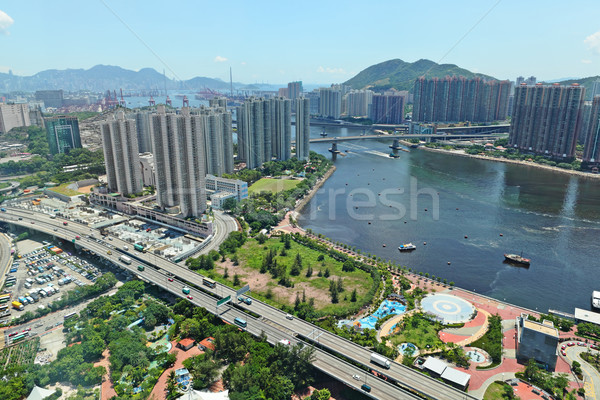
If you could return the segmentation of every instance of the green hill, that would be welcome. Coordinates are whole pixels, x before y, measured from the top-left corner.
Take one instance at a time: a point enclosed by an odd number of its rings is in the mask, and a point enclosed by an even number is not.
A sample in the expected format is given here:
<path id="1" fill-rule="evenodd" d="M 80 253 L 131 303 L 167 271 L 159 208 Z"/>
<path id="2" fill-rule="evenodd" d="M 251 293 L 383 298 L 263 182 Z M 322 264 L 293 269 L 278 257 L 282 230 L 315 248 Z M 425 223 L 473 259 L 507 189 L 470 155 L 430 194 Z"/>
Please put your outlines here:
<path id="1" fill-rule="evenodd" d="M 432 61 L 424 59 L 419 60 L 412 63 L 405 62 L 399 59 L 395 59 L 376 64 L 371 66 L 362 71 L 354 77 L 344 83 L 356 89 L 363 89 L 368 88 L 374 90 L 382 90 L 393 88 L 400 90 L 407 90 L 412 91 L 415 79 L 421 76 L 431 77 L 462 76 L 469 78 L 477 76 L 488 79 L 496 79 L 486 75 L 473 73 L 465 69 L 459 67 L 453 64 L 438 64 Z"/>
<path id="2" fill-rule="evenodd" d="M 570 85 L 574 83 L 578 83 L 580 85 L 584 86 L 586 90 L 586 100 L 592 100 L 591 94 L 592 95 L 593 82 L 600 80 L 600 76 L 594 76 L 590 77 L 567 80 L 558 82 L 556 82 L 562 85 Z"/>

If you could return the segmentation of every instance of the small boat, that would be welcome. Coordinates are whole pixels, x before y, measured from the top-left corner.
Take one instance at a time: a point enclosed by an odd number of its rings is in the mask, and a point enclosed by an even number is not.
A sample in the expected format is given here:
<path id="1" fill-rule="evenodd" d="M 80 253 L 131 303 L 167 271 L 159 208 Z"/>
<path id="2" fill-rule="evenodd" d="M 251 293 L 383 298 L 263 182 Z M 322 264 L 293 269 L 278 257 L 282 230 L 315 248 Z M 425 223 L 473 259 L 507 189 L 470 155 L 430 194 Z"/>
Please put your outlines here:
<path id="1" fill-rule="evenodd" d="M 398 248 L 399 251 L 411 251 L 416 249 L 416 246 L 411 243 L 406 243 L 408 244 L 401 244 Z"/>
<path id="2" fill-rule="evenodd" d="M 325 137 L 327 136 L 327 134 L 324 129 L 320 134 L 320 136 Z"/>
<path id="3" fill-rule="evenodd" d="M 511 254 L 504 254 L 505 260 L 508 262 L 529 266 L 530 264 L 530 259 L 522 257 L 522 252 L 521 255 Z"/>
<path id="4" fill-rule="evenodd" d="M 397 154 L 394 154 L 393 152 L 389 154 L 389 157 L 393 158 L 397 158 L 401 157 Z"/>

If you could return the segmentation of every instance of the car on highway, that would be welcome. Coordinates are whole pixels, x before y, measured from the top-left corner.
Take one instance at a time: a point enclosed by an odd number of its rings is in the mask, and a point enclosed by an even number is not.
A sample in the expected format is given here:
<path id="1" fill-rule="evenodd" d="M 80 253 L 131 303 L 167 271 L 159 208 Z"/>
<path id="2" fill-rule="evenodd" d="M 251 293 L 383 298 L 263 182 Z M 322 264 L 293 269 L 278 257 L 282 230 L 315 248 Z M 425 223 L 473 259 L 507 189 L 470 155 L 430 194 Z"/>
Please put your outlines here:
<path id="1" fill-rule="evenodd" d="M 31 224 L 35 224 L 35 222 L 33 221 L 31 221 Z"/>
<path id="2" fill-rule="evenodd" d="M 356 374 L 355 374 L 351 377 L 353 377 L 353 379 L 360 381 L 360 376 Z"/>
<path id="3" fill-rule="evenodd" d="M 293 320 L 294 316 L 293 318 L 293 315 L 290 314 L 286 314 L 286 319 L 291 320 Z"/>
<path id="4" fill-rule="evenodd" d="M 187 299 L 192 300 L 193 300 L 193 298 L 190 294 L 189 296 L 188 294 Z"/>
<path id="5" fill-rule="evenodd" d="M 169 283 L 170 282 L 173 282 L 173 278 L 168 278 Z"/>
<path id="6" fill-rule="evenodd" d="M 247 297 L 241 296 L 239 296 L 238 299 L 239 302 L 243 302 L 247 304 L 247 305 L 251 305 L 252 303 L 252 299 Z"/>
<path id="7" fill-rule="evenodd" d="M 369 385 L 365 384 L 364 383 L 361 387 L 361 389 L 367 392 L 370 392 L 371 391 L 371 387 Z"/>
<path id="8" fill-rule="evenodd" d="M 108 255 L 111 255 L 112 253 L 109 249 L 107 252 Z"/>

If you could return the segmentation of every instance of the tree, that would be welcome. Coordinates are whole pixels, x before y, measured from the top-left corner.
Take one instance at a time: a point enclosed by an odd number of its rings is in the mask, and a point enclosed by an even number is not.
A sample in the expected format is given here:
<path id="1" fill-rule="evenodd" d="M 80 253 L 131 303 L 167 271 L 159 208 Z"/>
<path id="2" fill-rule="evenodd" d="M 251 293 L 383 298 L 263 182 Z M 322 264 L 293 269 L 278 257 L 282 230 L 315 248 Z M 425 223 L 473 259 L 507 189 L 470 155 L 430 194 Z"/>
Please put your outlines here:
<path id="1" fill-rule="evenodd" d="M 233 282 L 233 286 L 240 286 L 240 279 L 238 274 L 237 273 L 234 275 Z"/>
<path id="2" fill-rule="evenodd" d="M 229 277 L 228 269 L 226 268 L 224 269 L 223 278 L 226 279 Z"/>
<path id="3" fill-rule="evenodd" d="M 171 400 L 175 399 L 180 396 L 179 395 L 177 390 L 176 379 L 175 371 L 173 370 L 172 369 L 168 376 L 167 385 L 165 389 L 166 393 L 166 398 L 167 400 Z"/>
<path id="4" fill-rule="evenodd" d="M 324 256 L 325 255 L 321 254 L 317 257 L 317 261 L 324 261 Z"/>
<path id="5" fill-rule="evenodd" d="M 330 272 L 329 268 L 326 268 L 324 274 L 322 275 L 326 278 L 328 278 L 330 276 Z"/>
<path id="6" fill-rule="evenodd" d="M 350 258 L 343 263 L 342 270 L 346 272 L 353 272 L 355 269 L 355 265 L 354 263 Z"/>
<path id="7" fill-rule="evenodd" d="M 291 268 L 290 273 L 291 275 L 296 276 L 300 275 L 300 274 L 302 267 L 302 259 L 300 255 L 300 253 L 297 253 L 294 261 Z"/>
<path id="8" fill-rule="evenodd" d="M 357 292 L 356 288 L 354 288 L 351 294 L 351 296 L 350 301 L 352 302 L 356 302 L 357 300 Z"/>
<path id="9" fill-rule="evenodd" d="M 314 391 L 310 398 L 310 400 L 326 400 L 330 399 L 331 395 L 330 391 L 326 388 L 323 389 Z"/>
<path id="10" fill-rule="evenodd" d="M 259 233 L 256 237 L 257 242 L 261 245 L 263 245 L 267 240 L 268 239 L 267 236 L 262 233 Z"/>
<path id="11" fill-rule="evenodd" d="M 237 201 L 235 197 L 231 197 L 226 199 L 225 199 L 222 204 L 223 211 L 224 210 L 230 212 L 230 211 L 235 209 L 237 205 Z"/>
<path id="12" fill-rule="evenodd" d="M 341 277 L 338 277 L 337 282 L 337 289 L 339 293 L 345 292 L 344 291 L 343 282 Z"/>
<path id="13" fill-rule="evenodd" d="M 313 269 L 311 265 L 309 265 L 307 269 L 306 276 L 308 278 L 312 276 L 313 274 Z"/>

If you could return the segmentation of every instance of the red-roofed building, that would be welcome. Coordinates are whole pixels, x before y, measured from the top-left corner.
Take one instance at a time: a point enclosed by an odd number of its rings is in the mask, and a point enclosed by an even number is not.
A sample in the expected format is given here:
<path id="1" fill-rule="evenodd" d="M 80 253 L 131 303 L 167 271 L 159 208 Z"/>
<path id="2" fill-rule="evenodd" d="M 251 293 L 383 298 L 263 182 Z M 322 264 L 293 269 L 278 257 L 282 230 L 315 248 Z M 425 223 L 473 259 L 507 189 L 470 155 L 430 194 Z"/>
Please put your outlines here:
<path id="1" fill-rule="evenodd" d="M 204 351 L 207 349 L 213 351 L 215 350 L 214 339 L 213 337 L 207 337 L 199 343 L 199 348 Z"/>
<path id="2" fill-rule="evenodd" d="M 179 341 L 176 346 L 177 347 L 185 351 L 186 351 L 193 347 L 195 343 L 196 342 L 192 339 L 190 338 L 186 338 Z"/>

